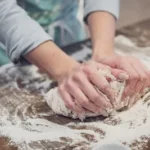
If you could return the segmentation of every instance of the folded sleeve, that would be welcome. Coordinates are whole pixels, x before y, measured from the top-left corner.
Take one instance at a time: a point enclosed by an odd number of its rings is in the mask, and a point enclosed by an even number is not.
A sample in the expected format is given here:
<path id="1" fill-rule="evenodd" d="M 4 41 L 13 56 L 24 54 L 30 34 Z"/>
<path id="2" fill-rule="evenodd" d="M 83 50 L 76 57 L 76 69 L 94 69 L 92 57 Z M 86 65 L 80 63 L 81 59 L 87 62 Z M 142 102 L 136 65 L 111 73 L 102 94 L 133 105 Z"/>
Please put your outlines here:
<path id="1" fill-rule="evenodd" d="M 120 1 L 118 0 L 84 0 L 84 20 L 86 21 L 87 18 L 90 13 L 97 11 L 105 11 L 111 14 L 117 19 L 119 18 L 119 9 Z"/>
<path id="2" fill-rule="evenodd" d="M 49 40 L 52 40 L 50 36 L 46 33 L 38 23 L 29 17 L 25 11 L 20 7 L 17 4 L 16 0 L 0 0 L 0 42 L 1 42 L 5 45 L 7 54 L 13 62 L 17 62 L 20 58 L 22 56 L 23 56 L 34 49 L 41 44 Z"/>

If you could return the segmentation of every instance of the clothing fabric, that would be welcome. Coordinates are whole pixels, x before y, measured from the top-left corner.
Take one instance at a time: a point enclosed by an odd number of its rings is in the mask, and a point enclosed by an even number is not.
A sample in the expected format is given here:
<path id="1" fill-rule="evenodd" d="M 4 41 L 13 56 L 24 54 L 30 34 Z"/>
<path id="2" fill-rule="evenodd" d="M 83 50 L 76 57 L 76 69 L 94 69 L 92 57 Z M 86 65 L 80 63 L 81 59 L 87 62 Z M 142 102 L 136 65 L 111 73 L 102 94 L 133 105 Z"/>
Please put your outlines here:
<path id="1" fill-rule="evenodd" d="M 20 61 L 21 56 L 23 56 L 34 49 L 42 43 L 49 40 L 54 40 L 59 46 L 82 40 L 86 36 L 83 27 L 77 18 L 78 0 L 21 0 L 15 1 L 17 0 L 0 0 L 0 41 L 5 47 L 6 52 L 9 57 L 11 61 L 16 62 Z M 84 16 L 85 20 L 90 13 L 96 11 L 106 11 L 112 14 L 117 18 L 119 13 L 119 0 L 84 0 Z M 23 7 L 26 11 L 22 10 Z"/>
<path id="2" fill-rule="evenodd" d="M 86 38 L 86 33 L 81 23 L 77 17 L 77 14 L 79 6 L 79 1 L 77 0 L 32 0 L 28 0 L 24 1 L 18 0 L 18 4 L 26 10 L 30 16 L 40 24 L 48 34 L 52 37 L 56 44 L 60 46 L 64 46 L 72 43 L 80 41 Z"/>

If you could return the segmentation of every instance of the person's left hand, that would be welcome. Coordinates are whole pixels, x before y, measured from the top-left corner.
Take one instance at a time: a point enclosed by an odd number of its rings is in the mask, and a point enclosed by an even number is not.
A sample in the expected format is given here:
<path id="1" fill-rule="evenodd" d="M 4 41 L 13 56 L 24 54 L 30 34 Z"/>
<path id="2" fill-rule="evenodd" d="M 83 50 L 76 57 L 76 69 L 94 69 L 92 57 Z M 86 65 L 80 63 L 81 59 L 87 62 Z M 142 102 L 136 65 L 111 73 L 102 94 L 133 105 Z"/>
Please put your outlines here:
<path id="1" fill-rule="evenodd" d="M 134 57 L 130 56 L 123 56 L 116 54 L 112 54 L 114 55 L 105 56 L 98 59 L 96 61 L 107 65 L 113 68 L 121 69 L 122 70 L 126 72 L 129 76 L 129 78 L 126 83 L 126 87 L 123 94 L 123 100 L 127 99 L 128 96 L 130 100 L 129 102 L 127 101 L 124 103 L 131 105 L 134 103 L 135 103 L 136 98 L 135 95 L 137 94 L 141 94 L 145 88 L 150 87 L 150 70 L 140 62 L 140 60 Z"/>

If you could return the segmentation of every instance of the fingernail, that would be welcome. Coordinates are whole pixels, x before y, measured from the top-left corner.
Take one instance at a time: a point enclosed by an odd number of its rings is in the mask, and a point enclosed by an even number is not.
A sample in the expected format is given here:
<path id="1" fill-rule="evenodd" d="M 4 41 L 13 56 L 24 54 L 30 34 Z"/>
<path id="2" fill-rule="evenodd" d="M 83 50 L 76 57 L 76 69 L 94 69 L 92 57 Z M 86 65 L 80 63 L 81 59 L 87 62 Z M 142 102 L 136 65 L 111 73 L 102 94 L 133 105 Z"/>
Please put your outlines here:
<path id="1" fill-rule="evenodd" d="M 118 105 L 118 103 L 114 97 L 114 101 L 113 99 L 112 104 L 113 108 L 116 108 Z"/>
<path id="2" fill-rule="evenodd" d="M 131 108 L 133 106 L 136 96 L 135 94 L 134 97 L 133 95 L 129 101 L 129 108 Z"/>
<path id="3" fill-rule="evenodd" d="M 106 112 L 109 114 L 112 114 L 110 113 L 114 110 L 111 108 L 106 108 Z"/>
<path id="4" fill-rule="evenodd" d="M 114 107 L 116 107 L 118 103 L 117 104 L 115 92 L 112 96 L 111 103 L 113 106 Z"/>
<path id="5" fill-rule="evenodd" d="M 105 110 L 101 110 L 102 115 L 107 117 L 107 115 L 108 117 L 110 113 L 108 113 L 106 109 L 106 112 Z"/>
<path id="6" fill-rule="evenodd" d="M 112 105 L 109 103 L 108 102 L 106 108 L 112 109 Z"/>
<path id="7" fill-rule="evenodd" d="M 112 89 L 111 94 L 111 98 L 114 102 L 115 100 L 115 93 Z"/>
<path id="8" fill-rule="evenodd" d="M 81 121 L 84 121 L 85 117 L 85 114 L 79 114 L 78 117 Z"/>
<path id="9" fill-rule="evenodd" d="M 120 81 L 121 80 L 125 80 L 129 79 L 129 76 L 128 75 L 124 73 L 120 73 L 119 76 Z"/>
<path id="10" fill-rule="evenodd" d="M 111 104 L 110 105 L 110 101 L 109 103 L 105 102 L 104 107 L 102 107 L 102 109 L 107 111 L 108 109 L 108 112 L 112 110 L 113 108 Z"/>
<path id="11" fill-rule="evenodd" d="M 125 107 L 125 102 L 123 100 L 120 105 L 121 105 L 122 108 Z"/>
<path id="12" fill-rule="evenodd" d="M 134 98 L 133 103 L 132 102 L 131 107 L 137 102 L 140 97 L 140 94 L 136 94 Z"/>
<path id="13" fill-rule="evenodd" d="M 119 110 L 123 108 L 124 107 L 124 103 L 123 100 L 120 104 L 120 105 L 117 106 L 116 110 Z"/>
<path id="14" fill-rule="evenodd" d="M 117 102 L 113 102 L 113 105 L 115 109 L 119 106 L 118 105 Z"/>
<path id="15" fill-rule="evenodd" d="M 128 95 L 127 99 L 126 97 L 124 101 L 126 107 L 127 106 L 128 106 L 130 98 Z"/>
<path id="16" fill-rule="evenodd" d="M 72 118 L 75 119 L 79 118 L 77 113 L 75 112 L 73 112 Z"/>

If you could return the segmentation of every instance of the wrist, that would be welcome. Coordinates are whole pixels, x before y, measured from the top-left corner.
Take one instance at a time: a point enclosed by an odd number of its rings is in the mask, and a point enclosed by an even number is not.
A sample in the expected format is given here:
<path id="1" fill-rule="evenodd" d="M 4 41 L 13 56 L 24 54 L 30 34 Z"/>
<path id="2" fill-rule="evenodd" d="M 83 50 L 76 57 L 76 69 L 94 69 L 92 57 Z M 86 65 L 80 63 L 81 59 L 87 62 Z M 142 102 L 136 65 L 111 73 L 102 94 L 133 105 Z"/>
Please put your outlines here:
<path id="1" fill-rule="evenodd" d="M 77 61 L 70 57 L 66 54 L 56 45 L 51 40 L 40 45 L 36 48 L 30 52 L 25 56 L 28 60 L 39 68 L 44 72 L 48 74 L 50 78 L 52 78 L 57 81 L 58 81 L 65 76 L 70 73 L 70 71 L 78 65 L 80 64 Z"/>
<path id="2" fill-rule="evenodd" d="M 96 60 L 104 56 L 112 55 L 114 52 L 114 41 L 116 25 L 116 22 L 113 16 L 106 12 L 95 12 L 97 13 L 92 13 L 88 18 L 88 23 L 91 35 L 92 44 L 93 54 L 92 58 Z"/>
<path id="3" fill-rule="evenodd" d="M 102 59 L 103 57 L 107 57 L 110 56 L 115 55 L 114 48 L 106 48 L 98 47 L 100 48 L 93 49 L 92 58 L 94 61 L 98 61 Z"/>
<path id="4" fill-rule="evenodd" d="M 65 78 L 76 68 L 80 65 L 80 63 L 72 61 L 65 61 L 68 62 L 61 67 L 57 68 L 56 67 L 53 71 L 53 72 L 54 73 L 50 72 L 47 74 L 52 74 L 52 75 L 57 82 L 60 82 Z"/>

